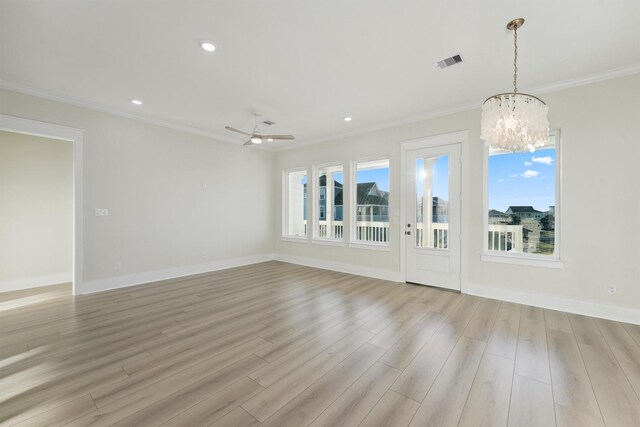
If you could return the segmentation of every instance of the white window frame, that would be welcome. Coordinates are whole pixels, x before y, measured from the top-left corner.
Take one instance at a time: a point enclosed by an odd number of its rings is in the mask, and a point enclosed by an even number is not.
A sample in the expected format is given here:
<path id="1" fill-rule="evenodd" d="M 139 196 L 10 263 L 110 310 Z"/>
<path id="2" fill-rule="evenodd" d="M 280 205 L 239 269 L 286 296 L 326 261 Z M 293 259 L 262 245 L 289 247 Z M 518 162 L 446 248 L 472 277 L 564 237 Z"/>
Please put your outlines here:
<path id="1" fill-rule="evenodd" d="M 481 254 L 481 260 L 485 262 L 494 262 L 530 266 L 552 268 L 563 268 L 563 263 L 561 253 L 561 228 L 562 208 L 561 204 L 562 198 L 561 192 L 562 184 L 562 152 L 561 135 L 560 130 L 551 130 L 549 135 L 554 137 L 555 141 L 556 159 L 554 167 L 556 176 L 555 201 L 555 230 L 554 255 L 529 254 L 523 253 L 511 253 L 496 251 L 492 251 L 488 249 L 489 216 L 488 217 L 489 201 L 489 193 L 488 189 L 489 183 L 488 177 L 489 173 L 489 147 L 484 143 L 483 154 L 483 247 Z"/>
<path id="2" fill-rule="evenodd" d="M 297 168 L 290 168 L 282 171 L 282 221 L 281 240 L 302 243 L 307 243 L 309 238 L 309 228 L 311 213 L 309 209 L 308 202 L 310 195 L 311 187 L 309 184 L 309 175 L 307 167 L 299 167 Z M 307 190 L 306 199 L 307 225 L 306 236 L 294 236 L 288 234 L 289 226 L 289 173 L 305 172 L 307 177 Z"/>
<path id="3" fill-rule="evenodd" d="M 345 237 L 347 234 L 347 225 L 344 216 L 345 209 L 344 206 L 346 199 L 347 180 L 345 179 L 345 168 L 343 164 L 339 162 L 332 162 L 313 166 L 312 174 L 314 194 L 318 194 L 318 197 L 314 197 L 312 202 L 313 218 L 312 243 L 334 246 L 345 246 Z M 339 239 L 334 238 L 318 237 L 320 216 L 319 189 L 319 170 L 324 169 L 337 168 L 341 168 L 343 176 L 343 238 Z M 327 212 L 325 208 L 325 215 L 332 215 L 334 212 Z M 326 192 L 325 194 L 325 201 L 326 199 Z"/>
<path id="4" fill-rule="evenodd" d="M 391 195 L 392 182 L 391 165 L 390 156 L 386 155 L 367 158 L 361 158 L 350 162 L 350 167 L 349 192 L 350 196 L 349 201 L 350 222 L 349 237 L 349 247 L 354 248 L 388 251 L 392 250 L 390 246 L 392 229 L 391 224 L 391 197 L 389 201 L 389 242 L 368 242 L 357 239 L 357 167 L 360 163 L 383 162 L 387 162 L 387 166 L 389 170 L 389 191 Z"/>

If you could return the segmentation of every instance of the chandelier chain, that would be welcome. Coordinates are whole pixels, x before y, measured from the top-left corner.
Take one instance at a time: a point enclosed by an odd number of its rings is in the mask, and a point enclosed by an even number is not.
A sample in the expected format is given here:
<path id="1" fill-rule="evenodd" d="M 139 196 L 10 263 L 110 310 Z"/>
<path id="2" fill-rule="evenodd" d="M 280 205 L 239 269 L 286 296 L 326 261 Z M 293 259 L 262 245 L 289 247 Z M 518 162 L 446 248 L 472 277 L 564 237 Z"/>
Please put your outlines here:
<path id="1" fill-rule="evenodd" d="M 517 37 L 518 37 L 517 32 L 517 25 L 514 29 L 514 62 L 513 60 L 514 70 L 513 83 L 514 91 L 514 95 L 517 94 L 517 74 L 518 70 L 517 63 L 518 54 Z"/>

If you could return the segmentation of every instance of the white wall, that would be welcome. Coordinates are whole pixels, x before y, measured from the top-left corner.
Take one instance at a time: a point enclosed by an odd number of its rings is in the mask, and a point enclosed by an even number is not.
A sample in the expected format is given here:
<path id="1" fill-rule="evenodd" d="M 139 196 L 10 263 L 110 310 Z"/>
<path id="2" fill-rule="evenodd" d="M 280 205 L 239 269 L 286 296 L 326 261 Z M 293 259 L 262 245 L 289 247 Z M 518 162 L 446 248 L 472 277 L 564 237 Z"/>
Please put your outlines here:
<path id="1" fill-rule="evenodd" d="M 84 281 L 77 293 L 82 293 L 162 279 L 270 258 L 274 241 L 272 200 L 275 194 L 271 179 L 273 172 L 273 153 L 196 135 L 2 89 L 0 93 L 0 113 L 84 129 Z M 109 208 L 109 217 L 94 217 L 94 208 Z M 121 270 L 115 271 L 115 263 L 121 263 Z"/>
<path id="2" fill-rule="evenodd" d="M 72 192 L 72 146 L 71 142 L 0 131 L 0 292 L 39 286 L 70 282 L 72 274 L 73 201 Z"/>
<path id="3" fill-rule="evenodd" d="M 555 269 L 484 262 L 479 258 L 483 248 L 483 145 L 479 138 L 480 109 L 472 110 L 324 143 L 277 152 L 273 184 L 280 186 L 281 170 L 338 161 L 345 165 L 345 177 L 350 176 L 348 161 L 387 154 L 390 159 L 391 248 L 389 252 L 283 241 L 276 235 L 276 245 L 279 258 L 400 280 L 400 143 L 410 139 L 464 130 L 469 131 L 469 143 L 463 147 L 462 276 L 463 292 L 467 292 L 640 323 L 640 166 L 640 73 L 612 80 L 546 93 L 541 97 L 548 103 L 551 128 L 562 131 L 562 249 L 563 269 Z M 277 193 L 274 229 L 280 229 L 281 198 Z M 617 295 L 608 295 L 605 287 L 611 283 L 617 286 Z"/>

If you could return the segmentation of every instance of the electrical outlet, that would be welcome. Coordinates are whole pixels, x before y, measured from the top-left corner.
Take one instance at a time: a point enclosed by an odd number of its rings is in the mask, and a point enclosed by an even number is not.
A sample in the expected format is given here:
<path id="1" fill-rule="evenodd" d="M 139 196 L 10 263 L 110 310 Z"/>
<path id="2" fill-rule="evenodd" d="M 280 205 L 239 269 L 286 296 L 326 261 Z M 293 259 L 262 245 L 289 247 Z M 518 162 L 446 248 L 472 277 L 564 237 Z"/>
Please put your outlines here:
<path id="1" fill-rule="evenodd" d="M 615 295 L 617 291 L 616 286 L 614 285 L 609 285 L 608 284 L 607 289 L 608 294 L 613 295 Z"/>
<path id="2" fill-rule="evenodd" d="M 108 216 L 109 214 L 108 209 L 104 208 L 95 208 L 95 216 Z"/>
<path id="3" fill-rule="evenodd" d="M 116 262 L 114 266 L 114 268 L 116 271 L 120 271 L 121 269 L 121 264 L 120 262 Z"/>

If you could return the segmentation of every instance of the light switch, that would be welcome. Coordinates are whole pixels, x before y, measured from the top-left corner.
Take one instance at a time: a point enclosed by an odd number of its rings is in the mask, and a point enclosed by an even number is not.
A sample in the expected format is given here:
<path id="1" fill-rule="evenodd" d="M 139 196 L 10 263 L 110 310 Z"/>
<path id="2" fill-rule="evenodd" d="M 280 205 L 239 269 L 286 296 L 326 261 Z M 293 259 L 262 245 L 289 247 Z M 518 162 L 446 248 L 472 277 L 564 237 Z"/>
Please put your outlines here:
<path id="1" fill-rule="evenodd" d="M 95 216 L 108 216 L 108 209 L 106 208 L 95 208 Z"/>

